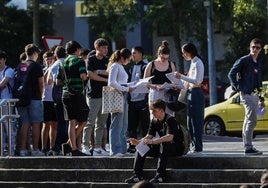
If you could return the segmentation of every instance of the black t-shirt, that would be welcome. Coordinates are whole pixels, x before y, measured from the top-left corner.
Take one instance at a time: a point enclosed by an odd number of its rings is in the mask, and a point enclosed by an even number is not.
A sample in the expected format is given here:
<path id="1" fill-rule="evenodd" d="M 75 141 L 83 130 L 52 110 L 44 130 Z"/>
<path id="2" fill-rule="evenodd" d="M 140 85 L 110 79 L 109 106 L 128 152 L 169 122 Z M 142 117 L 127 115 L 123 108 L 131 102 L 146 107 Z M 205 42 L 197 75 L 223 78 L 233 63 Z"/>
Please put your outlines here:
<path id="1" fill-rule="evenodd" d="M 31 92 L 31 99 L 34 100 L 41 100 L 42 98 L 42 94 L 40 93 L 39 82 L 39 78 L 43 76 L 43 71 L 41 66 L 40 63 L 39 63 L 32 61 L 31 64 L 31 70 L 29 72 L 29 77 L 32 94 Z"/>
<path id="2" fill-rule="evenodd" d="M 108 65 L 109 60 L 108 57 L 105 57 L 102 59 L 101 60 L 97 59 L 96 55 L 94 55 L 89 57 L 88 62 L 87 70 L 92 72 L 96 70 L 106 70 Z M 90 97 L 93 98 L 101 98 L 102 96 L 102 88 L 103 86 L 107 86 L 107 82 L 96 81 L 91 79 L 90 80 L 91 88 Z M 109 77 L 102 75 L 98 75 L 105 78 L 107 78 Z"/>
<path id="3" fill-rule="evenodd" d="M 174 117 L 167 114 L 166 113 L 164 120 L 162 121 L 154 119 L 151 122 L 148 132 L 149 135 L 151 135 L 155 136 L 156 132 L 158 133 L 160 137 L 170 134 L 174 135 L 173 140 L 173 141 L 178 147 L 179 148 L 183 148 L 183 135 L 182 131 L 178 125 L 178 124 L 175 118 Z"/>

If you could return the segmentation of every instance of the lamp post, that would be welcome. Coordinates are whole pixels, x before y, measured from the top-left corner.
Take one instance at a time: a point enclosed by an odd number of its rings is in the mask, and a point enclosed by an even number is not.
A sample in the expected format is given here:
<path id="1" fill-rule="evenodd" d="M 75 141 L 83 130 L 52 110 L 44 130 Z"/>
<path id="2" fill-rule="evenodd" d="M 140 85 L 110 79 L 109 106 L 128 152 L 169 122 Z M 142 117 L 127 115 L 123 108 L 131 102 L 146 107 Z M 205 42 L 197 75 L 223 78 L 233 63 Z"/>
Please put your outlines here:
<path id="1" fill-rule="evenodd" d="M 216 104 L 217 102 L 216 83 L 216 75 L 215 64 L 214 55 L 213 36 L 213 30 L 211 21 L 212 19 L 212 6 L 213 1 L 211 0 L 205 0 L 204 3 L 205 8 L 206 6 L 207 16 L 207 35 L 208 47 L 208 51 L 209 77 L 209 87 L 210 105 Z"/>

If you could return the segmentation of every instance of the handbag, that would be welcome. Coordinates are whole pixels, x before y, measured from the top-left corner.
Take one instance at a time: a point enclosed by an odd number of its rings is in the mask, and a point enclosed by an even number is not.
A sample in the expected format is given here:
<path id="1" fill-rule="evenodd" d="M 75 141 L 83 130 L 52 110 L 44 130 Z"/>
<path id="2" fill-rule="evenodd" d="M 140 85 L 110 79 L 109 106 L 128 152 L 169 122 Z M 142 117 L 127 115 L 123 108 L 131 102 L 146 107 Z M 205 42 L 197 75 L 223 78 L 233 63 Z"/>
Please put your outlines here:
<path id="1" fill-rule="evenodd" d="M 187 104 L 187 90 L 185 89 L 181 89 L 180 93 L 178 97 L 178 101 L 182 103 Z"/>
<path id="2" fill-rule="evenodd" d="M 123 111 L 124 97 L 122 92 L 109 86 L 103 86 L 102 93 L 102 114 L 111 113 L 115 113 L 117 112 L 122 113 Z"/>

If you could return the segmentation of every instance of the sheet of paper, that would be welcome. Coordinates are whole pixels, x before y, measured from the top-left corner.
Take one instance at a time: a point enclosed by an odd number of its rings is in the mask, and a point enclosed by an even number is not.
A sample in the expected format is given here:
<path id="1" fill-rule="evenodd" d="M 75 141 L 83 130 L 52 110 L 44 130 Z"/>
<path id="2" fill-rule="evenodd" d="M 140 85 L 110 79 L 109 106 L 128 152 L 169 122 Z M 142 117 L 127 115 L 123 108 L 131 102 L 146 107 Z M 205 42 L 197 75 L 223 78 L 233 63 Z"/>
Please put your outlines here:
<path id="1" fill-rule="evenodd" d="M 150 149 L 150 148 L 146 143 L 145 145 L 142 141 L 140 142 L 139 143 L 136 147 L 137 152 L 143 157 Z"/>
<path id="2" fill-rule="evenodd" d="M 169 89 L 173 88 L 174 84 L 172 84 L 165 82 L 164 84 L 160 86 L 162 89 Z"/>
<path id="3" fill-rule="evenodd" d="M 147 83 L 143 83 L 145 84 L 141 84 L 137 85 L 135 90 L 131 92 L 134 93 L 148 93 L 149 91 L 148 86 L 147 88 Z"/>
<path id="4" fill-rule="evenodd" d="M 166 76 L 169 80 L 181 89 L 185 89 L 185 88 L 181 79 L 176 78 L 173 72 L 171 73 L 167 73 Z"/>
<path id="5" fill-rule="evenodd" d="M 139 142 L 139 143 L 136 147 L 137 152 L 143 157 L 150 149 L 150 147 L 146 144 L 142 143 L 144 142 Z M 160 137 L 157 131 L 154 138 L 153 136 L 153 140 L 155 138 L 159 138 Z"/>

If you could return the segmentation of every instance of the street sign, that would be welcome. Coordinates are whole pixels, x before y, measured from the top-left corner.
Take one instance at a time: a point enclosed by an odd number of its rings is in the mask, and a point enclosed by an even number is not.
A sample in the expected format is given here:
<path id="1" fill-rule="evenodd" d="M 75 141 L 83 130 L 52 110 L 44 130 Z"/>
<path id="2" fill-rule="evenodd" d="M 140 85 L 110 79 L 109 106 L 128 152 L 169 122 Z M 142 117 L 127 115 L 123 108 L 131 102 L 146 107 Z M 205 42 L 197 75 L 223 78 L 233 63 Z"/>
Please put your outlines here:
<path id="1" fill-rule="evenodd" d="M 57 45 L 61 45 L 63 41 L 63 37 L 57 36 L 42 36 L 43 41 L 46 48 L 46 50 L 50 50 L 53 46 Z"/>

